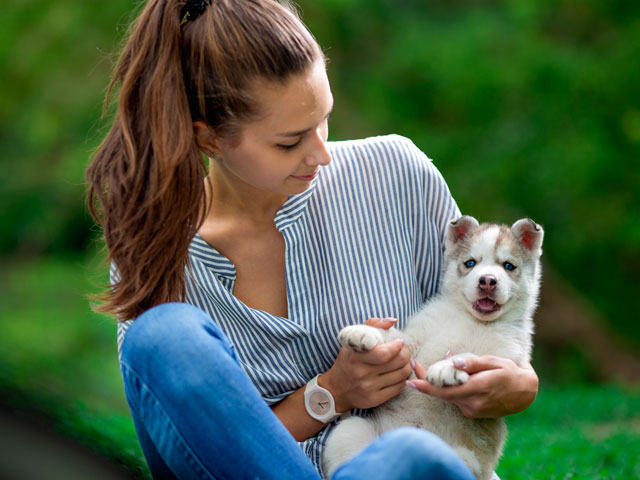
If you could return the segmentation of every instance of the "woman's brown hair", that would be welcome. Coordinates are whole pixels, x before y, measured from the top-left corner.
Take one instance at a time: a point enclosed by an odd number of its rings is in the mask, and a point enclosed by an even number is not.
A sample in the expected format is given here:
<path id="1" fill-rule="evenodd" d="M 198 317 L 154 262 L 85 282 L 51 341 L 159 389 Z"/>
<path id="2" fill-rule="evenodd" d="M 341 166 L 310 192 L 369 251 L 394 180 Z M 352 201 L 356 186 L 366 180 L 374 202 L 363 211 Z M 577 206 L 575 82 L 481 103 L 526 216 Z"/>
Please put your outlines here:
<path id="1" fill-rule="evenodd" d="M 109 132 L 97 151 L 86 173 L 90 212 L 103 228 L 109 260 L 117 270 L 112 286 L 97 298 L 103 302 L 96 310 L 116 314 L 120 320 L 132 319 L 155 305 L 184 299 L 189 244 L 204 220 L 206 209 L 203 200 L 206 166 L 195 140 L 192 122 L 203 121 L 221 136 L 232 138 L 237 135 L 243 122 L 259 114 L 251 97 L 251 83 L 259 78 L 280 83 L 305 71 L 323 56 L 315 40 L 291 8 L 272 0 L 214 0 L 207 2 L 176 0 L 150 0 L 132 26 L 107 92 L 106 106 L 115 90 L 119 90 L 116 116 Z M 196 14 L 188 10 L 198 3 Z"/>

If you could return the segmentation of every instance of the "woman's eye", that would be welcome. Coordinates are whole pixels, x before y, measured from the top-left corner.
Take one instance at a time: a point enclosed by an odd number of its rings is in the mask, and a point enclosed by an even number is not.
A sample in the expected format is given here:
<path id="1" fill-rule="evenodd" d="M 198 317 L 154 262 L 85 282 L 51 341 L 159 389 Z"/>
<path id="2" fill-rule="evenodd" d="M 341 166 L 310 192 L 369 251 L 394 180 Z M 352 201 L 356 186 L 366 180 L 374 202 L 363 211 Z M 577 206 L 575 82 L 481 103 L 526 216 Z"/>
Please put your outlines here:
<path id="1" fill-rule="evenodd" d="M 277 146 L 282 149 L 288 151 L 293 149 L 299 145 L 300 143 L 300 141 L 294 142 L 296 143 L 285 145 L 287 144 L 278 144 Z"/>
<path id="2" fill-rule="evenodd" d="M 464 264 L 466 268 L 472 268 L 476 265 L 476 261 L 472 259 L 467 261 Z"/>
<path id="3" fill-rule="evenodd" d="M 509 262 L 505 262 L 503 265 L 505 269 L 505 270 L 510 271 L 514 271 L 516 268 L 516 266 Z"/>

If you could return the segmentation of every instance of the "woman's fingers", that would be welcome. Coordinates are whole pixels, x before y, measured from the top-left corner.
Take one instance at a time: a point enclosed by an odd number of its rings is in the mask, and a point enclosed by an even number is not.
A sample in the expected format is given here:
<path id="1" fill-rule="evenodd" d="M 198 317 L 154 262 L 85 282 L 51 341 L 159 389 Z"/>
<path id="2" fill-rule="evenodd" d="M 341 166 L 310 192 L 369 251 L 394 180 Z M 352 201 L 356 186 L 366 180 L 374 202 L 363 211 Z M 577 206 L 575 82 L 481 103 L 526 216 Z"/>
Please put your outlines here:
<path id="1" fill-rule="evenodd" d="M 359 354 L 362 362 L 372 365 L 382 365 L 388 363 L 398 355 L 405 346 L 403 339 L 397 339 L 390 342 L 378 345 L 370 351 L 365 353 Z M 408 362 L 408 357 L 406 361 Z"/>
<path id="2" fill-rule="evenodd" d="M 406 381 L 411 374 L 412 370 L 410 365 L 408 362 L 386 372 L 382 373 L 378 375 L 378 382 L 382 387 L 387 386 L 401 382 Z"/>
<path id="3" fill-rule="evenodd" d="M 418 380 L 419 379 L 425 379 L 426 377 L 427 370 L 421 363 L 416 360 L 412 360 L 413 364 L 413 369 Z"/>
<path id="4" fill-rule="evenodd" d="M 397 323 L 397 319 L 389 317 L 383 318 L 379 318 L 375 317 L 371 318 L 364 322 L 364 325 L 372 326 L 372 327 L 384 329 L 388 329 L 392 327 Z"/>
<path id="5" fill-rule="evenodd" d="M 457 362 L 456 367 L 470 373 L 470 378 L 466 383 L 457 386 L 437 387 L 424 379 L 426 372 L 423 366 L 416 362 L 415 372 L 418 378 L 407 382 L 408 386 L 424 393 L 456 404 L 465 416 L 473 418 L 494 418 L 516 413 L 525 409 L 533 402 L 537 393 L 538 385 L 538 377 L 529 363 L 519 366 L 509 359 L 490 356 L 464 358 L 464 363 Z"/>
<path id="6" fill-rule="evenodd" d="M 478 373 L 478 372 L 497 369 L 514 367 L 515 363 L 508 359 L 486 355 L 488 356 L 458 358 L 454 359 L 453 363 L 456 368 L 464 371 L 470 374 Z"/>
<path id="7" fill-rule="evenodd" d="M 380 400 L 380 404 L 396 396 L 403 391 L 406 387 L 406 377 L 398 382 L 383 388 L 379 391 L 381 396 Z"/>

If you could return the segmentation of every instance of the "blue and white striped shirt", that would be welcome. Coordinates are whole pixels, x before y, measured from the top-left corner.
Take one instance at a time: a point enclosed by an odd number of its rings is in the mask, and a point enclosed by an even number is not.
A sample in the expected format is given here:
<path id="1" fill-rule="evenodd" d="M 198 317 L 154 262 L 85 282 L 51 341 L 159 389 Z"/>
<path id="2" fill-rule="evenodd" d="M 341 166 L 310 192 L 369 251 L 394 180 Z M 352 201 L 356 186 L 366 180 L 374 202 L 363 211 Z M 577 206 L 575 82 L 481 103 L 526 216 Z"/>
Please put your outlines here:
<path id="1" fill-rule="evenodd" d="M 276 227 L 284 235 L 288 310 L 288 319 L 248 307 L 232 295 L 236 274 L 234 265 L 196 234 L 188 251 L 193 273 L 187 275 L 187 301 L 208 313 L 232 341 L 245 371 L 269 405 L 276 403 L 331 367 L 340 348 L 336 335 L 344 326 L 361 323 L 372 317 L 397 317 L 399 328 L 437 290 L 442 260 L 443 237 L 447 222 L 460 214 L 443 178 L 428 158 L 409 139 L 393 135 L 360 140 L 328 143 L 332 162 L 320 170 L 311 187 L 299 195 L 290 196 L 275 216 Z M 319 470 L 321 454 L 329 427 L 301 445 Z M 130 322 L 124 322 L 118 328 L 119 349 Z"/>

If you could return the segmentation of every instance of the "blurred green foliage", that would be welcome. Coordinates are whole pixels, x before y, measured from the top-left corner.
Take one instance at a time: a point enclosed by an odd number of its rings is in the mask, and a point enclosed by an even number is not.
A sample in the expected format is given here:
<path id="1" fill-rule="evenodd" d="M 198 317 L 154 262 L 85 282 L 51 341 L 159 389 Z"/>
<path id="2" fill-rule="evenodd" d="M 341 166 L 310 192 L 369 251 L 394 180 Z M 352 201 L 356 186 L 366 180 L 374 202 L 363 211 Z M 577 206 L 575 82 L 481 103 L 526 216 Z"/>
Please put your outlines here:
<path id="1" fill-rule="evenodd" d="M 630 0 L 486 0 L 300 0 L 304 18 L 327 52 L 336 105 L 332 120 L 332 140 L 394 132 L 408 136 L 432 158 L 444 174 L 463 211 L 486 221 L 510 222 L 527 214 L 545 226 L 545 260 L 582 292 L 626 342 L 640 352 L 640 323 L 630 305 L 640 290 L 640 3 Z M 109 128 L 99 118 L 115 50 L 139 1 L 123 0 L 101 2 L 7 0 L 0 16 L 0 254 L 4 268 L 0 281 L 0 390 L 4 401 L 39 408 L 54 417 L 60 431 L 79 438 L 143 476 L 147 475 L 123 396 L 115 351 L 115 326 L 109 319 L 92 313 L 83 295 L 107 279 L 103 269 L 97 278 L 93 238 L 99 236 L 84 208 L 83 172 L 91 154 Z M 509 419 L 510 439 L 498 472 L 505 478 L 640 478 L 634 452 L 639 451 L 639 394 L 613 387 L 548 387 L 543 384 L 539 398 L 530 410 Z M 589 372 L 567 374 L 572 378 L 589 379 Z M 560 368 L 566 373 L 580 361 Z"/>
<path id="2" fill-rule="evenodd" d="M 464 212 L 486 221 L 510 222 L 522 216 L 530 216 L 546 227 L 545 258 L 595 306 L 624 341 L 640 351 L 640 324 L 629 304 L 640 289 L 640 68 L 640 3 L 631 1 L 561 0 L 464 1 L 454 0 L 301 0 L 303 16 L 326 50 L 336 102 L 331 138 L 339 139 L 394 132 L 406 135 L 436 161 Z M 96 2 L 8 0 L 0 17 L 0 150 L 0 257 L 83 251 L 94 235 L 83 201 L 83 172 L 91 153 L 106 132 L 108 122 L 99 122 L 102 102 L 117 45 L 138 2 L 119 0 Z"/>
<path id="3" fill-rule="evenodd" d="M 83 174 L 88 158 L 100 135 L 94 127 L 100 115 L 102 100 L 111 67 L 107 52 L 113 52 L 117 21 L 130 7 L 129 2 L 85 2 L 6 1 L 0 19 L 0 144 L 3 154 L 0 163 L 0 252 L 5 255 L 14 252 L 29 255 L 55 251 L 80 250 L 86 247 L 91 224 L 85 213 L 83 201 Z"/>

